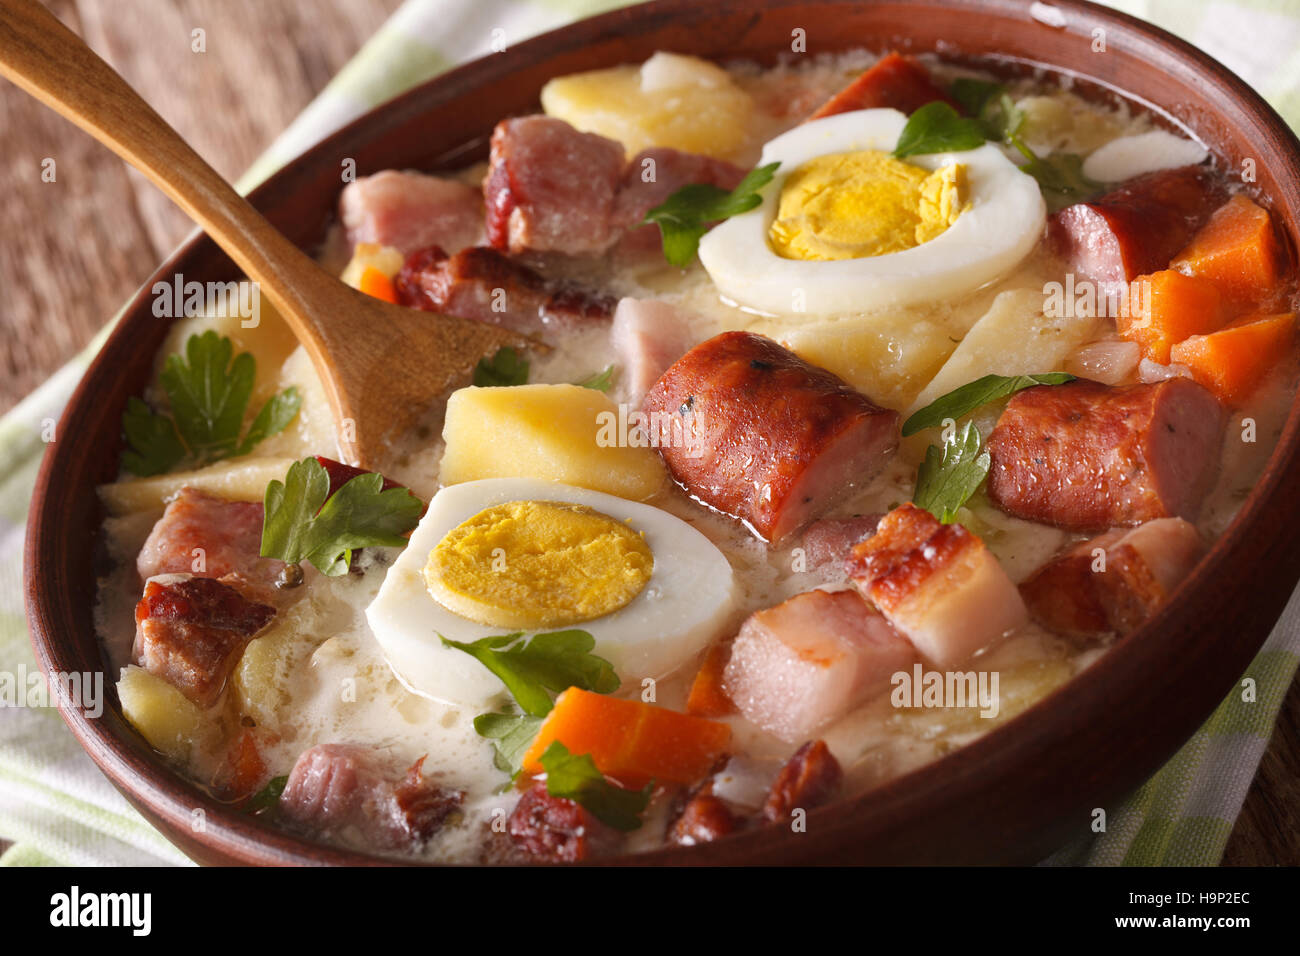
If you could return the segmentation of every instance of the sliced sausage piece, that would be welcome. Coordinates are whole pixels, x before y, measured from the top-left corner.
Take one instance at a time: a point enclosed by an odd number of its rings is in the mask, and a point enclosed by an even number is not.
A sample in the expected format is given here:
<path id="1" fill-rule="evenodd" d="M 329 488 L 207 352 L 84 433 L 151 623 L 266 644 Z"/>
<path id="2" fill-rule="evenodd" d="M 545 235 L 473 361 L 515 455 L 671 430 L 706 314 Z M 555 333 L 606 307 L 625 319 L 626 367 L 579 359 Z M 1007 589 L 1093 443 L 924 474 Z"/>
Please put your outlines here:
<path id="1" fill-rule="evenodd" d="M 892 51 L 816 110 L 809 119 L 816 119 L 850 111 L 877 108 L 892 108 L 908 114 L 933 101 L 943 101 L 958 109 L 958 104 L 934 82 L 925 66 L 912 58 Z"/>
<path id="2" fill-rule="evenodd" d="M 1012 515 L 1073 531 L 1097 533 L 1118 526 L 1134 526 L 1157 518 L 1179 516 L 1193 520 L 1216 472 L 1225 414 L 1211 392 L 1187 378 L 1174 378 L 1160 382 L 1116 387 L 1080 379 L 1060 386 L 1039 386 L 1022 391 L 1010 400 L 990 437 L 989 497 L 1000 509 Z"/>
<path id="3" fill-rule="evenodd" d="M 260 556 L 261 539 L 264 509 L 261 502 L 230 501 L 186 486 L 171 501 L 149 535 L 137 559 L 137 568 L 142 580 L 169 573 L 183 573 L 222 579 L 235 585 L 252 600 L 281 607 L 293 594 L 276 588 L 276 582 L 285 568 L 284 562 Z"/>
<path id="4" fill-rule="evenodd" d="M 301 753 L 292 770 L 278 804 L 281 815 L 322 836 L 351 832 L 359 836 L 363 845 L 393 850 L 415 847 L 427 841 L 462 803 L 463 791 L 445 788 L 422 776 L 422 758 L 406 769 L 378 755 L 373 748 L 347 744 L 323 744 Z"/>
<path id="5" fill-rule="evenodd" d="M 572 286 L 553 284 L 531 269 L 486 246 L 469 248 L 449 257 L 435 247 L 416 251 L 407 260 L 393 282 L 399 304 L 497 325 L 528 335 L 568 330 L 592 323 L 609 321 L 614 309 L 615 299 Z"/>
<path id="6" fill-rule="evenodd" d="M 758 535 L 774 543 L 797 531 L 870 482 L 895 452 L 899 438 L 898 413 L 878 407 L 829 371 L 813 366 L 769 338 L 735 330 L 704 341 L 676 362 L 652 388 L 643 403 L 658 448 L 675 480 L 705 504 L 745 521 Z"/>
<path id="7" fill-rule="evenodd" d="M 691 324 L 687 316 L 674 305 L 657 300 L 622 298 L 615 309 L 610 330 L 611 343 L 620 364 L 620 380 L 624 383 L 629 404 L 638 407 L 648 391 L 670 366 L 687 352 L 693 343 Z"/>
<path id="8" fill-rule="evenodd" d="M 723 676 L 723 689 L 743 715 L 755 725 L 791 743 L 802 740 L 888 688 L 893 673 L 910 668 L 917 658 L 914 646 L 852 590 L 833 592 L 813 590 L 751 615 L 741 627 Z"/>
<path id="9" fill-rule="evenodd" d="M 620 143 L 595 134 L 581 132 L 563 120 L 537 115 L 501 121 L 491 136 L 489 169 L 483 184 L 488 245 L 513 254 L 529 251 L 565 253 L 575 255 L 601 255 L 622 235 L 614 221 L 615 200 L 627 164 L 624 149 Z"/>
<path id="10" fill-rule="evenodd" d="M 1055 214 L 1048 223 L 1049 243 L 1077 276 L 1102 284 L 1107 289 L 1149 273 L 1164 269 L 1226 197 L 1224 187 L 1205 166 L 1188 166 L 1146 174 L 1093 201 L 1071 205 Z"/>
<path id="11" fill-rule="evenodd" d="M 1044 566 L 1019 586 L 1032 616 L 1048 629 L 1067 636 L 1090 637 L 1112 632 L 1124 635 L 1137 628 L 1159 608 L 1194 566 L 1204 550 L 1204 542 L 1194 525 L 1177 517 L 1152 520 L 1131 530 L 1116 530 L 1077 545 Z"/>
<path id="12" fill-rule="evenodd" d="M 622 847 L 623 835 L 601 822 L 576 801 L 549 795 L 545 783 L 537 783 L 525 791 L 507 822 L 507 832 L 517 855 L 527 860 L 542 862 L 578 862 L 614 854 Z"/>
<path id="13" fill-rule="evenodd" d="M 844 776 L 839 764 L 822 739 L 806 743 L 798 749 L 777 775 L 762 811 L 763 817 L 770 822 L 788 822 L 796 809 L 809 810 L 829 802 L 839 788 Z"/>
<path id="14" fill-rule="evenodd" d="M 863 596 L 873 603 L 925 658 L 943 668 L 956 666 L 1028 620 L 1025 605 L 1008 575 L 982 541 L 959 524 L 942 524 L 928 512 L 907 502 L 883 517 L 874 535 L 854 547 L 846 563 L 846 571 Z"/>
<path id="15" fill-rule="evenodd" d="M 185 574 L 173 574 L 150 578 L 137 605 L 133 658 L 145 669 L 172 684 L 194 703 L 206 708 L 215 703 L 250 639 L 271 621 L 276 612 L 273 607 L 250 600 L 228 582 Z"/>
<path id="16" fill-rule="evenodd" d="M 433 244 L 454 252 L 481 242 L 483 235 L 483 202 L 480 190 L 466 183 L 419 173 L 387 170 L 354 180 L 343 189 L 339 202 L 339 217 L 352 246 L 363 242 L 395 247 L 405 255 Z"/>

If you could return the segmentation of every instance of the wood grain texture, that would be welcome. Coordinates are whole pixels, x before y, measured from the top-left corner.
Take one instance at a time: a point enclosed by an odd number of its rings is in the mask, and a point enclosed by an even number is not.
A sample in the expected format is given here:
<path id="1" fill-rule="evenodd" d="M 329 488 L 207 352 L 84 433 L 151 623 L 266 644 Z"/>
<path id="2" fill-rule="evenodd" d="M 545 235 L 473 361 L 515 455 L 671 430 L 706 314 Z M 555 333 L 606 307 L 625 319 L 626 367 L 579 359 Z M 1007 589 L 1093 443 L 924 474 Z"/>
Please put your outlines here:
<path id="1" fill-rule="evenodd" d="M 0 277 L 6 292 L 0 308 L 0 411 L 7 409 L 79 349 L 191 227 L 171 204 L 106 150 L 11 86 L 0 82 L 0 128 L 8 132 L 0 158 L 8 195 L 0 208 Z M 236 177 L 328 80 L 400 0 L 321 0 L 310 5 L 269 3 L 258 0 L 54 0 L 49 7 L 115 66 L 222 175 Z M 1300 864 L 1300 688 L 1294 685 L 1224 857 L 1227 865 Z M 189 50 L 189 30 L 202 25 L 208 32 L 208 52 L 200 57 Z M 44 157 L 56 158 L 59 180 L 42 184 L 39 165 Z"/>
<path id="2" fill-rule="evenodd" d="M 0 413 L 8 409 L 78 351 L 193 227 L 163 195 L 104 148 L 9 83 L 0 83 L 0 129 L 7 131 L 0 161 L 8 191 L 0 210 L 0 279 L 6 292 L 0 303 Z M 397 0 L 326 0 L 308 5 L 241 0 L 55 0 L 47 6 L 127 79 L 221 175 L 236 179 L 330 79 L 401 2 Z M 191 31 L 198 26 L 206 30 L 206 54 L 191 51 Z M 54 159 L 56 182 L 42 182 L 42 160 Z"/>

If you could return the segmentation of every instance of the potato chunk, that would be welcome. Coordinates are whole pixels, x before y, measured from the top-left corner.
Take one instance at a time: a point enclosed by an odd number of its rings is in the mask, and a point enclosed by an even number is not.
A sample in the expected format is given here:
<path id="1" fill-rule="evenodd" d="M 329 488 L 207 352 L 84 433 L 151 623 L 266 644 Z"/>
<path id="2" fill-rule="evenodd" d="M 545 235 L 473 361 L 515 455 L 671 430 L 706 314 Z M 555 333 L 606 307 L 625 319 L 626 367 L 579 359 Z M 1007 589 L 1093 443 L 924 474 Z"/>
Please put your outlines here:
<path id="1" fill-rule="evenodd" d="M 756 148 L 750 129 L 754 105 L 750 95 L 737 86 L 726 71 L 703 59 L 676 54 L 657 53 L 639 67 L 628 65 L 558 77 L 547 83 L 540 96 L 546 114 L 562 119 L 581 130 L 621 141 L 629 156 L 653 146 L 669 147 L 748 165 L 755 158 Z"/>
<path id="2" fill-rule="evenodd" d="M 162 512 L 167 500 L 186 486 L 233 501 L 262 501 L 267 484 L 272 480 L 282 480 L 294 459 L 286 457 L 246 456 L 232 461 L 218 462 L 200 469 L 183 471 L 137 479 L 128 479 L 100 486 L 98 492 L 109 515 L 115 517 L 139 513 Z"/>
<path id="3" fill-rule="evenodd" d="M 661 488 L 667 475 L 659 455 L 646 444 L 648 437 L 627 425 L 629 415 L 601 392 L 580 386 L 561 384 L 536 384 L 510 387 L 467 387 L 454 392 L 448 401 L 443 435 L 446 445 L 439 478 L 446 485 L 487 478 L 529 477 L 562 482 L 634 500 L 646 500 Z"/>
<path id="4" fill-rule="evenodd" d="M 118 694 L 125 716 L 153 747 L 174 760 L 185 760 L 205 729 L 204 712 L 182 694 L 180 690 L 161 678 L 137 666 L 132 665 L 123 668 L 117 687 Z"/>
<path id="5" fill-rule="evenodd" d="M 868 317 L 851 317 L 781 327 L 772 334 L 806 361 L 835 373 L 880 405 L 895 410 L 906 408 L 926 381 L 937 372 L 956 346 L 945 323 L 918 317 L 905 312 Z"/>

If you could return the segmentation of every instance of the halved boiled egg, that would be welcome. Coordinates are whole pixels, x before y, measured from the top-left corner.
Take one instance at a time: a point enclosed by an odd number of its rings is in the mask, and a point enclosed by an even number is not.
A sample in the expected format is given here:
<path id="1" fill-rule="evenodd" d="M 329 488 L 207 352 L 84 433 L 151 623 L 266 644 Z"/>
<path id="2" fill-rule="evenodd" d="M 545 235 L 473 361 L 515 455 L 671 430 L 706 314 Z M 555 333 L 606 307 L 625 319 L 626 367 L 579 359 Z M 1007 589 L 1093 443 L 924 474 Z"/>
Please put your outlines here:
<path id="1" fill-rule="evenodd" d="M 1034 248 L 1045 226 L 1046 208 L 1037 184 L 991 143 L 968 151 L 894 158 L 891 154 L 908 119 L 903 113 L 888 108 L 847 112 L 806 123 L 766 143 L 759 164 L 781 163 L 772 182 L 763 189 L 761 205 L 714 227 L 699 243 L 699 258 L 721 294 L 741 304 L 771 314 L 860 312 L 960 297 L 1006 274 Z"/>
<path id="2" fill-rule="evenodd" d="M 467 654 L 442 644 L 439 635 L 461 643 L 499 634 L 578 628 L 593 634 L 596 654 L 610 661 L 625 686 L 667 675 L 699 653 L 728 621 L 733 603 L 733 572 L 726 558 L 705 536 L 678 518 L 652 506 L 569 485 L 522 477 L 469 481 L 440 490 L 366 612 L 372 631 L 395 672 L 413 691 L 455 705 L 486 708 L 504 696 L 503 683 Z"/>

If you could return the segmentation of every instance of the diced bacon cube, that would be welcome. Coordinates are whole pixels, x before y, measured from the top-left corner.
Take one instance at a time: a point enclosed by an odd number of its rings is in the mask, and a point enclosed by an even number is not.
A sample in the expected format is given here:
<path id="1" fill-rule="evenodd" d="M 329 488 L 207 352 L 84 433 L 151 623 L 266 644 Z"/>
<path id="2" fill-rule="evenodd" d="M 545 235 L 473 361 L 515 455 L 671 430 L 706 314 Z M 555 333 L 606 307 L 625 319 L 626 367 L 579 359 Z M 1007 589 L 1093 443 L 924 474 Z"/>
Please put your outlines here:
<path id="1" fill-rule="evenodd" d="M 177 687 L 188 698 L 204 708 L 215 704 L 249 640 L 275 616 L 275 608 L 248 600 L 239 590 L 222 581 L 179 574 L 151 578 L 136 608 L 137 628 L 132 655 L 143 668 Z"/>
<path id="2" fill-rule="evenodd" d="M 260 556 L 264 508 L 261 502 L 230 501 L 186 486 L 171 501 L 149 535 L 137 559 L 137 569 L 143 581 L 160 574 L 181 573 L 226 580 L 258 602 L 279 606 L 288 599 L 288 594 L 275 586 L 285 566 L 283 562 Z"/>
<path id="3" fill-rule="evenodd" d="M 1028 619 L 1024 602 L 1010 578 L 981 540 L 959 524 L 942 524 L 926 511 L 906 502 L 883 518 L 873 536 L 855 546 L 845 568 L 856 586 L 915 646 L 926 659 L 943 668 L 960 664 L 1010 631 L 1023 625 Z"/>
<path id="4" fill-rule="evenodd" d="M 844 779 L 841 766 L 822 739 L 804 743 L 782 768 L 773 783 L 762 811 L 763 818 L 771 822 L 789 821 L 793 812 L 799 809 L 807 811 L 831 801 Z"/>
<path id="5" fill-rule="evenodd" d="M 618 302 L 610 329 L 611 343 L 619 361 L 621 380 L 626 387 L 628 403 L 638 406 L 651 387 L 693 344 L 690 320 L 675 306 L 663 301 L 623 298 Z"/>
<path id="6" fill-rule="evenodd" d="M 280 814 L 319 835 L 336 835 L 352 833 L 365 845 L 392 850 L 414 847 L 428 840 L 462 803 L 464 792 L 443 787 L 421 774 L 422 758 L 405 770 L 376 754 L 372 748 L 347 744 L 328 744 L 315 746 L 298 756 L 279 801 Z"/>
<path id="7" fill-rule="evenodd" d="M 613 219 L 615 199 L 627 162 L 622 144 L 595 134 L 581 132 L 562 120 L 539 115 L 505 120 L 497 125 L 491 139 L 489 170 L 483 184 L 487 215 L 487 240 L 492 247 L 513 254 L 528 251 L 589 255 L 603 253 L 622 235 Z"/>
<path id="8" fill-rule="evenodd" d="M 343 189 L 339 202 L 339 218 L 353 247 L 362 242 L 394 247 L 408 255 L 419 248 L 436 245 L 452 253 L 480 242 L 485 228 L 481 191 L 466 183 L 421 173 L 386 170 L 355 180 Z"/>
<path id="9" fill-rule="evenodd" d="M 1194 525 L 1180 518 L 1167 518 L 1150 521 L 1131 530 L 1117 530 L 1078 544 L 1044 566 L 1019 587 L 1032 616 L 1050 630 L 1069 636 L 1090 637 L 1109 632 L 1125 634 L 1139 627 L 1167 598 L 1189 572 L 1204 551 L 1204 542 Z"/>
<path id="10" fill-rule="evenodd" d="M 725 691 L 748 721 L 791 743 L 804 738 L 850 711 L 854 707 L 887 689 L 893 674 L 910 667 L 917 657 L 914 647 L 854 591 L 831 592 L 816 590 L 802 593 L 777 606 L 756 612 L 744 623 L 734 643 L 722 683 Z"/>

